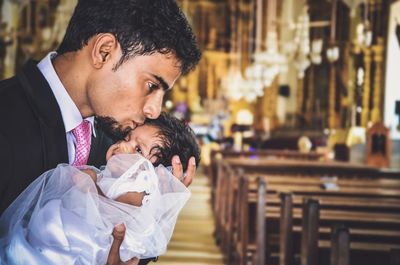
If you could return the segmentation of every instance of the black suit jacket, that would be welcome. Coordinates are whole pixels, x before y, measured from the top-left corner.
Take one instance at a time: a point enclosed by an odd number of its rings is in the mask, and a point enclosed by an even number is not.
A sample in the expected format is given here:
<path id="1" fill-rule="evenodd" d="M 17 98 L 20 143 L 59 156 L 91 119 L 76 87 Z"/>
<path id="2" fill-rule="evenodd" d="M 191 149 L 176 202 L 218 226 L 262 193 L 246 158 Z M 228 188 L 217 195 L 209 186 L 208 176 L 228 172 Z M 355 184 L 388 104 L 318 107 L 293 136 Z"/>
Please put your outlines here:
<path id="1" fill-rule="evenodd" d="M 15 76 L 7 80 L 0 81 L 0 215 L 21 192 L 33 181 L 44 172 L 55 167 L 61 163 L 68 163 L 68 154 L 65 130 L 60 109 L 49 85 L 34 61 L 29 61 Z M 88 164 L 98 167 L 105 164 L 105 154 L 111 143 L 110 139 L 106 137 L 102 131 L 95 127 L 97 137 L 92 139 L 92 146 Z"/>
<path id="2" fill-rule="evenodd" d="M 46 171 L 55 167 L 61 163 L 68 163 L 68 154 L 65 129 L 58 104 L 47 81 L 37 67 L 36 62 L 30 61 L 15 76 L 8 80 L 0 81 L 0 215 L 29 184 Z M 96 138 L 92 138 L 92 144 L 88 164 L 98 167 L 106 164 L 105 155 L 112 142 L 97 126 L 95 121 Z M 155 259 L 141 260 L 139 264 L 146 264 Z"/>

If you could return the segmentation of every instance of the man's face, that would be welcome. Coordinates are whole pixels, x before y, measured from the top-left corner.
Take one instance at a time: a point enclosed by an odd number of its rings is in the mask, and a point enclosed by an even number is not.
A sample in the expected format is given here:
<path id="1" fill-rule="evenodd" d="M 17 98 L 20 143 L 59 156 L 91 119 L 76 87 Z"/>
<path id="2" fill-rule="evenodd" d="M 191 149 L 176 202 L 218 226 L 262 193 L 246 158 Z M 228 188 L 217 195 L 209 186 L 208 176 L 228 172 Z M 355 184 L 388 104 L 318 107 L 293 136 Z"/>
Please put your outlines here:
<path id="1" fill-rule="evenodd" d="M 151 55 L 134 57 L 125 62 L 114 71 L 113 68 L 120 58 L 115 58 L 91 75 L 87 83 L 89 104 L 99 121 L 100 126 L 110 135 L 115 139 L 124 138 L 131 130 L 144 123 L 145 118 L 155 119 L 160 115 L 164 93 L 173 86 L 176 80 L 180 75 L 180 69 L 179 64 L 176 58 L 173 54 L 164 54 L 156 53 Z"/>

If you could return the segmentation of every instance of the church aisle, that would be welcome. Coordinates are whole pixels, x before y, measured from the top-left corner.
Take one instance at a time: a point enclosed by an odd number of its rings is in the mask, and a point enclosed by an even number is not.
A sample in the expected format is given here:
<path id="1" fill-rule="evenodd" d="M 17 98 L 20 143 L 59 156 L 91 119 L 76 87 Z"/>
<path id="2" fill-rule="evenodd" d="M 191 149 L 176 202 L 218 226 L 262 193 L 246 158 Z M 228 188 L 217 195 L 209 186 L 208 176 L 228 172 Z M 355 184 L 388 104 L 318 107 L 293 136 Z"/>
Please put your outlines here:
<path id="1" fill-rule="evenodd" d="M 214 221 L 211 208 L 210 199 L 210 189 L 207 183 L 207 178 L 202 172 L 198 172 L 190 188 L 192 196 L 179 216 L 174 232 L 173 236 L 167 250 L 166 254 L 160 257 L 156 264 L 159 265 L 177 265 L 181 264 L 194 265 L 223 265 L 223 260 L 222 255 L 214 239 L 212 234 L 214 230 Z"/>

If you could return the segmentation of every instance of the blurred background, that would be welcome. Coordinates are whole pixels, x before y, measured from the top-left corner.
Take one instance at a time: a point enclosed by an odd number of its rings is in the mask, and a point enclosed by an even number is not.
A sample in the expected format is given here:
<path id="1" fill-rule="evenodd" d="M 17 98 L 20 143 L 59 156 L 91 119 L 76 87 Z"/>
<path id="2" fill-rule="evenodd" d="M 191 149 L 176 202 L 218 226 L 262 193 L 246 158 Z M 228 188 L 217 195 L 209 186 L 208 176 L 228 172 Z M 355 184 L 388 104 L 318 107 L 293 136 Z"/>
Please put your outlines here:
<path id="1" fill-rule="evenodd" d="M 217 151 L 230 151 L 250 155 L 269 150 L 287 151 L 318 156 L 318 161 L 339 161 L 363 167 L 396 170 L 400 168 L 400 40 L 400 1 L 390 0 L 177 0 L 192 25 L 204 54 L 198 67 L 188 75 L 179 79 L 172 91 L 164 98 L 163 109 L 190 123 L 202 147 L 202 158 L 197 178 L 191 188 L 194 196 L 182 215 L 168 253 L 158 264 L 223 264 L 229 264 L 217 244 L 215 224 L 210 202 L 213 193 L 212 172 L 213 153 Z M 61 40 L 77 0 L 0 0 L 0 80 L 10 77 L 30 58 L 41 59 L 50 51 L 56 49 Z"/>
<path id="2" fill-rule="evenodd" d="M 203 53 L 203 58 L 195 71 L 180 79 L 171 93 L 165 97 L 164 108 L 191 123 L 202 144 L 207 145 L 202 162 L 209 164 L 207 156 L 209 144 L 214 143 L 220 148 L 234 148 L 238 150 L 265 149 L 298 149 L 298 140 L 304 135 L 312 144 L 311 149 L 334 157 L 335 146 L 340 145 L 349 152 L 348 157 L 339 158 L 366 164 L 366 130 L 374 123 L 380 121 L 389 129 L 392 142 L 392 153 L 389 163 L 390 167 L 399 167 L 399 120 L 400 80 L 397 76 L 396 64 L 400 61 L 399 31 L 400 16 L 399 1 L 388 0 L 178 0 L 179 4 L 193 26 Z M 77 0 L 2 0 L 0 18 L 0 78 L 4 79 L 13 75 L 28 58 L 41 59 L 47 52 L 56 48 L 62 37 Z"/>

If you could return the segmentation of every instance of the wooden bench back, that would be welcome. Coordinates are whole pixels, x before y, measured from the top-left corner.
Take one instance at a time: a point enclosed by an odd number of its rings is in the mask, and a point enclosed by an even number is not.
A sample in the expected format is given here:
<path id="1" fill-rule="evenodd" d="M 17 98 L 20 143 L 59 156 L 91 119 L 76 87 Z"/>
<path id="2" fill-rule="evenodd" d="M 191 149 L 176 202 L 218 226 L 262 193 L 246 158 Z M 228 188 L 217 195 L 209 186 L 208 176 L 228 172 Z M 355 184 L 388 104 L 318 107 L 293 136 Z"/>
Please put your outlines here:
<path id="1" fill-rule="evenodd" d="M 327 164 L 322 162 L 285 160 L 277 161 L 265 159 L 262 165 L 255 164 L 255 160 L 244 157 L 225 159 L 222 163 L 227 167 L 231 167 L 230 173 L 225 175 L 219 184 L 224 186 L 224 192 L 220 194 L 219 203 L 228 203 L 224 213 L 220 212 L 216 213 L 217 218 L 225 219 L 224 227 L 218 233 L 229 234 L 223 243 L 225 253 L 230 257 L 240 261 L 239 264 L 246 264 L 250 259 L 259 264 L 264 264 L 263 260 L 270 259 L 259 249 L 265 249 L 272 254 L 273 247 L 269 246 L 272 242 L 273 235 L 259 236 L 274 231 L 279 236 L 278 245 L 280 264 L 292 264 L 294 246 L 287 243 L 293 241 L 291 233 L 285 233 L 290 225 L 295 234 L 305 231 L 303 201 L 307 198 L 313 198 L 319 202 L 320 214 L 319 226 L 312 225 L 318 232 L 319 244 L 326 244 L 334 249 L 336 243 L 333 239 L 327 243 L 327 236 L 336 235 L 330 227 L 339 223 L 344 223 L 350 227 L 349 231 L 355 234 L 354 240 L 371 240 L 374 236 L 374 231 L 388 233 L 380 236 L 381 240 L 387 238 L 393 241 L 388 250 L 400 246 L 399 233 L 389 236 L 391 229 L 400 229 L 400 180 L 396 180 L 396 172 L 384 171 L 370 167 L 364 168 L 336 162 Z M 330 190 L 322 187 L 328 180 L 338 186 L 339 190 Z M 268 184 L 263 196 L 260 187 L 261 180 Z M 331 262 L 345 262 L 343 259 L 331 257 Z M 241 173 L 235 172 L 235 168 L 241 169 Z M 253 250 L 253 258 L 248 256 Z M 371 225 L 379 230 L 370 229 Z M 263 207 L 265 214 L 261 214 Z M 303 228 L 300 227 L 303 219 Z M 291 202 L 287 197 L 289 193 Z M 357 247 L 354 243 L 353 250 Z"/>

